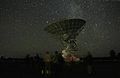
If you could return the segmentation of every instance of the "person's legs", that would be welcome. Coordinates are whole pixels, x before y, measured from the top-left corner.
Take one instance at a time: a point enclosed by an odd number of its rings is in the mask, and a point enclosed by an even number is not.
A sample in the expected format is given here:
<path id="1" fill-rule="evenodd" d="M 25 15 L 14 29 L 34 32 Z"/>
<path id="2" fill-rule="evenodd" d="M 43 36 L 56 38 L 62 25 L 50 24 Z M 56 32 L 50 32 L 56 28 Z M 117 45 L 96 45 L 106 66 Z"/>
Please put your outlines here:
<path id="1" fill-rule="evenodd" d="M 92 66 L 90 65 L 87 66 L 88 74 L 91 75 L 92 73 Z"/>

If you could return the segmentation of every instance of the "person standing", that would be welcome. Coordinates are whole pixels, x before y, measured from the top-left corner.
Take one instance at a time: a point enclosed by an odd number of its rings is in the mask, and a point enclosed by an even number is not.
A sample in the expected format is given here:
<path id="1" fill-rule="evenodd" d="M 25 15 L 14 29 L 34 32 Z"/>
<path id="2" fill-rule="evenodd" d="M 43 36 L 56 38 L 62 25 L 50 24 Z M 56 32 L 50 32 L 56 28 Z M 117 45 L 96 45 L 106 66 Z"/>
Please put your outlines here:
<path id="1" fill-rule="evenodd" d="M 93 64 L 92 60 L 92 56 L 90 52 L 88 52 L 88 54 L 86 58 L 85 57 L 85 61 L 87 65 L 87 71 L 90 76 L 93 72 L 93 69 L 92 62 Z"/>
<path id="2" fill-rule="evenodd" d="M 45 51 L 45 54 L 43 58 L 45 63 L 44 73 L 46 77 L 47 76 L 51 74 L 51 56 L 48 50 L 46 53 Z"/>
<path id="3" fill-rule="evenodd" d="M 62 74 L 63 70 L 62 72 L 64 61 L 64 57 L 63 59 L 62 54 L 57 51 L 56 50 L 53 58 L 54 71 L 55 78 L 59 78 Z"/>

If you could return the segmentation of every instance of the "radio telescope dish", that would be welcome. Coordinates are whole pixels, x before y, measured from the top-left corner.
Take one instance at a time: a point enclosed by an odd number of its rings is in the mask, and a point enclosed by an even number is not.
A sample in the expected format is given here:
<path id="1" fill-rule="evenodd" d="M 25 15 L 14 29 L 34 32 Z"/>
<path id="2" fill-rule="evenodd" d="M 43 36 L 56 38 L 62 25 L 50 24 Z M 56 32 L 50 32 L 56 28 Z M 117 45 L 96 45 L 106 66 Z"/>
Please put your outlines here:
<path id="1" fill-rule="evenodd" d="M 86 22 L 87 21 L 85 21 L 81 19 L 66 19 L 64 20 L 58 21 L 49 25 L 45 28 L 45 32 L 46 31 L 51 34 L 55 37 L 61 41 L 64 47 L 63 51 L 62 51 L 64 59 L 66 56 L 67 58 L 67 56 L 72 54 L 72 55 L 76 53 L 78 51 L 77 48 L 76 42 L 76 38 L 82 30 L 83 29 Z"/>

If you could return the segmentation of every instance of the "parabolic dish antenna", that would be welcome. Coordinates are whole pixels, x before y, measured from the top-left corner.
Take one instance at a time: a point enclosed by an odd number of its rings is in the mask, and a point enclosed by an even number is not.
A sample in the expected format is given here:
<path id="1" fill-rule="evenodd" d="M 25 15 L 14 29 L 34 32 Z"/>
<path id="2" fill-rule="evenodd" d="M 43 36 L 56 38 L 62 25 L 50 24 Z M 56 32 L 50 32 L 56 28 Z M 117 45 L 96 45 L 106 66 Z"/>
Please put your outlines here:
<path id="1" fill-rule="evenodd" d="M 74 54 L 78 51 L 76 43 L 76 38 L 82 30 L 83 29 L 86 22 L 87 21 L 85 21 L 81 19 L 67 19 L 59 21 L 58 21 L 49 25 L 45 28 L 45 32 L 46 31 L 51 34 L 55 37 L 60 40 L 63 46 L 64 47 L 62 51 L 63 55 L 62 56 L 66 59 L 68 58 L 66 57 L 71 57 L 72 55 L 76 55 Z M 73 58 L 72 60 L 74 60 Z"/>

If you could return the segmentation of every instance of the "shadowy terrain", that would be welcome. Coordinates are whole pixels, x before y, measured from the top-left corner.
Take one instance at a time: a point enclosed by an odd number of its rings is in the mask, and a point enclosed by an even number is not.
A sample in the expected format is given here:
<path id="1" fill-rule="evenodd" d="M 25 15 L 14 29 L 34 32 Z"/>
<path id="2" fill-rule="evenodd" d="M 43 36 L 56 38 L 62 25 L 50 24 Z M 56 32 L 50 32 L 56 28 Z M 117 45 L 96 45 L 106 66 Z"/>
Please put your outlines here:
<path id="1" fill-rule="evenodd" d="M 0 60 L 0 78 L 103 78 L 101 77 L 106 78 L 120 78 L 120 61 L 117 57 L 117 59 L 113 59 L 109 57 L 105 57 L 101 58 L 92 58 L 92 65 L 91 63 L 92 69 L 91 73 L 88 73 L 88 71 L 87 67 L 88 63 L 86 63 L 85 58 L 81 58 L 81 61 L 79 62 L 73 63 L 75 62 L 65 63 L 63 64 L 61 69 L 57 69 L 58 72 L 55 72 L 54 67 L 55 69 L 55 65 L 52 62 L 51 65 L 51 70 L 50 74 L 46 75 L 45 76 L 43 69 L 44 71 L 44 63 L 42 59 L 40 58 L 35 59 L 31 58 L 27 59 L 29 58 L 22 59 L 21 57 L 21 59 L 15 58 L 6 58 L 8 59 L 2 58 Z"/>

